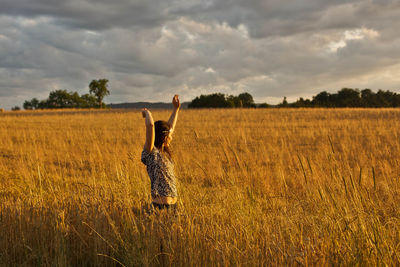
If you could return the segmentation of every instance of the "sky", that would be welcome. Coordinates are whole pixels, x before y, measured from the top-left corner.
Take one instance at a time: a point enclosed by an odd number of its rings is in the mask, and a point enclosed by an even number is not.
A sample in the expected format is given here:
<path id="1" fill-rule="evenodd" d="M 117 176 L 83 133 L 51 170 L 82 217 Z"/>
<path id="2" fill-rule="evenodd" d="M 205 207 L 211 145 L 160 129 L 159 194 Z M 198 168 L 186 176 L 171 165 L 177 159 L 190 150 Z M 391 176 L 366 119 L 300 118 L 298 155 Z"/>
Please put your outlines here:
<path id="1" fill-rule="evenodd" d="M 309 98 L 322 91 L 335 92 L 345 87 L 400 92 L 400 4 L 400 0 L 264 0 L 139 0 L 0 0 L 0 108 L 9 109 L 33 98 L 46 99 L 51 91 L 62 89 L 88 94 L 88 84 L 95 79 L 108 79 L 111 95 L 105 98 L 105 103 L 136 102 L 140 101 L 169 102 L 174 94 L 179 94 L 182 101 L 190 101 L 201 94 L 222 93 L 233 96 L 248 91 L 257 103 L 267 102 L 271 104 L 280 103 L 285 95 L 289 101 L 295 101 L 300 97 Z"/>

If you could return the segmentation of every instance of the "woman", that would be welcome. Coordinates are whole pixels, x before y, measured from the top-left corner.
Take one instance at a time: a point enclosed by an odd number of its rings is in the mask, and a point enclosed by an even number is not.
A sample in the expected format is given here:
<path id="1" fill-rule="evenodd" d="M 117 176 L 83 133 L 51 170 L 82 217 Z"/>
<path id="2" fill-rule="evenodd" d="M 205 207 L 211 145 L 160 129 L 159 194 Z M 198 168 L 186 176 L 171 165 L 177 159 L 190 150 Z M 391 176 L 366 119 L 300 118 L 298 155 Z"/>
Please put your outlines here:
<path id="1" fill-rule="evenodd" d="M 146 131 L 146 139 L 143 151 L 141 157 L 141 161 L 145 164 L 151 183 L 151 193 L 153 206 L 158 209 L 175 209 L 177 200 L 176 180 L 171 152 L 169 147 L 177 120 L 180 103 L 178 95 L 174 95 L 172 102 L 173 106 L 173 111 L 168 121 L 158 121 L 154 122 L 150 111 L 145 108 L 142 111 L 142 115 L 145 119 Z"/>

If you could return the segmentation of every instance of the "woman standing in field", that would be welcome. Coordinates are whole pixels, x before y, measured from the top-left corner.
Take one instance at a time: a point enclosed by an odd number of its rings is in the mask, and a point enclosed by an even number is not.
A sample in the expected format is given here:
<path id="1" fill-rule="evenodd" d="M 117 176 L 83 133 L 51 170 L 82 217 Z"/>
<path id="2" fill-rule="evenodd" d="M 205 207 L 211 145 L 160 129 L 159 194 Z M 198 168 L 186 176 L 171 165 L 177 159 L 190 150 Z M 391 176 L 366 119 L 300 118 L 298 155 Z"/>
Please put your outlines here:
<path id="1" fill-rule="evenodd" d="M 169 147 L 175 127 L 180 107 L 180 102 L 177 94 L 172 99 L 173 111 L 168 121 L 161 121 L 161 120 L 154 122 L 150 111 L 145 108 L 142 111 L 142 115 L 145 119 L 146 131 L 146 141 L 141 156 L 141 161 L 145 164 L 151 183 L 151 188 L 152 204 L 154 208 L 161 209 L 175 209 L 177 200 L 176 178 L 175 175 L 171 152 Z"/>

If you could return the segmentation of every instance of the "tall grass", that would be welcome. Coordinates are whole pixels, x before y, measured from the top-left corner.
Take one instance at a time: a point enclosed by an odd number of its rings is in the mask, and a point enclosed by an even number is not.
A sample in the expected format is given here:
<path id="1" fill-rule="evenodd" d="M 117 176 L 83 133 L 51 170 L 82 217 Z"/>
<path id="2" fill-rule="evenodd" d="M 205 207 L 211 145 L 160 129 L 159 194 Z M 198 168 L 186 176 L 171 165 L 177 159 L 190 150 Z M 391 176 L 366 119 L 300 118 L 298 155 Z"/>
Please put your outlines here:
<path id="1" fill-rule="evenodd" d="M 150 200 L 150 182 L 140 156 L 144 141 L 144 123 L 139 112 L 24 112 L 0 114 L 0 264 L 4 266 L 97 266 L 101 265 L 144 266 L 164 265 L 187 266 L 221 265 L 228 266 L 305 265 L 400 265 L 400 181 L 400 109 L 285 109 L 256 110 L 182 110 L 173 141 L 173 153 L 179 184 L 178 214 L 174 216 L 166 213 L 155 214 L 148 211 Z M 170 111 L 153 111 L 154 119 L 167 119 Z"/>

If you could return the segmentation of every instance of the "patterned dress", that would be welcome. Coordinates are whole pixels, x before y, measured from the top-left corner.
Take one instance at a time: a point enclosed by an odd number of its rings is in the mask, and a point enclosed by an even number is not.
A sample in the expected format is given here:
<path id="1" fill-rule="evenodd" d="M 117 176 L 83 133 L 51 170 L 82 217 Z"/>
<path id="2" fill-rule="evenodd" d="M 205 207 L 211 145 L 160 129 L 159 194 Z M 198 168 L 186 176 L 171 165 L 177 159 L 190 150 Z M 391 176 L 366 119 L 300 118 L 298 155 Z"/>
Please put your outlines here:
<path id="1" fill-rule="evenodd" d="M 162 153 L 155 146 L 150 153 L 143 149 L 141 156 L 141 160 L 146 166 L 148 174 L 150 178 L 151 184 L 151 195 L 153 199 L 160 196 L 165 197 L 177 197 L 176 183 L 176 179 L 174 169 L 174 165 L 171 159 L 166 155 Z"/>

